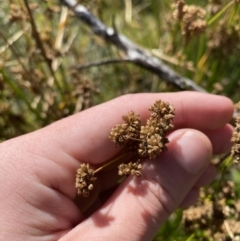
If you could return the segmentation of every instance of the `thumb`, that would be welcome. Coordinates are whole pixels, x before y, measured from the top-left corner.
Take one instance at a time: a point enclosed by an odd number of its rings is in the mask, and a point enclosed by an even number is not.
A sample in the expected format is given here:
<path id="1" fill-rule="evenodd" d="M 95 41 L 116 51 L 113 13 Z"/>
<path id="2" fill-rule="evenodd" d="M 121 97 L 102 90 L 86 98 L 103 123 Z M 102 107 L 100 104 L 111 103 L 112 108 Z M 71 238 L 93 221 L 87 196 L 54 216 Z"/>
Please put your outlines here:
<path id="1" fill-rule="evenodd" d="M 113 240 L 117 241 L 123 240 L 127 241 L 152 240 L 161 225 L 167 218 L 179 205 L 197 181 L 209 163 L 212 152 L 211 143 L 205 135 L 198 131 L 186 129 L 184 129 L 173 132 L 169 137 L 170 142 L 168 146 L 169 151 L 159 156 L 158 160 L 148 160 L 143 166 L 142 176 L 140 178 L 132 177 L 127 178 L 105 205 L 96 212 L 89 218 L 79 225 L 65 236 L 62 240 L 92 240 Z"/>

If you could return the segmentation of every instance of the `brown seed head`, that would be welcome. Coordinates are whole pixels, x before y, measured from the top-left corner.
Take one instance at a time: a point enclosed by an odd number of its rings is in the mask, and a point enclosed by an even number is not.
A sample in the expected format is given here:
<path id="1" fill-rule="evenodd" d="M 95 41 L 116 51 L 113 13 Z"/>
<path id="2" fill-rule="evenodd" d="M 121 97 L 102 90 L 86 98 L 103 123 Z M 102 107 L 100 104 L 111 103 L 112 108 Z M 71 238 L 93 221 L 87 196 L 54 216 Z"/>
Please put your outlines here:
<path id="1" fill-rule="evenodd" d="M 94 170 L 90 169 L 89 164 L 82 163 L 84 164 L 79 165 L 81 166 L 77 169 L 76 177 L 76 181 L 75 186 L 77 188 L 78 192 L 79 195 L 83 195 L 85 197 L 89 196 L 89 191 L 93 189 L 93 183 L 96 179 L 96 177 L 94 175 Z"/>
<path id="2" fill-rule="evenodd" d="M 141 121 L 139 115 L 137 115 L 132 111 L 127 115 L 122 117 L 122 118 L 128 126 L 132 126 L 131 127 L 136 129 L 139 130 L 141 125 Z"/>
<path id="3" fill-rule="evenodd" d="M 235 163 L 239 163 L 240 159 L 240 116 L 238 117 L 237 117 L 235 126 L 232 138 L 231 137 L 231 141 L 233 142 L 232 150 L 231 148 L 231 154 L 234 159 Z"/>
<path id="4" fill-rule="evenodd" d="M 139 132 L 141 125 L 141 123 L 139 115 L 137 115 L 132 111 L 127 115 L 122 117 L 122 119 L 126 122 L 122 124 L 118 124 L 113 128 L 112 128 L 109 135 L 109 139 L 113 141 L 116 145 L 117 146 L 124 146 L 128 144 L 130 151 L 131 149 L 133 144 L 131 140 L 130 142 L 129 140 L 138 138 L 139 136 Z"/>
<path id="5" fill-rule="evenodd" d="M 192 36 L 195 36 L 205 31 L 207 24 L 205 20 L 204 20 L 206 13 L 205 9 L 201 7 L 193 5 L 188 5 L 182 0 L 176 0 L 176 2 L 173 6 L 174 8 L 173 17 L 181 22 L 182 32 L 185 38 L 185 41 L 188 42 Z"/>
<path id="6" fill-rule="evenodd" d="M 126 136 L 128 133 L 128 125 L 124 123 L 122 124 L 118 124 L 113 128 L 111 130 L 109 135 L 109 139 L 113 141 L 116 145 L 117 146 L 122 146 L 126 144 L 127 140 Z"/>
<path id="7" fill-rule="evenodd" d="M 109 138 L 118 146 L 126 146 L 129 151 L 138 153 L 140 157 L 148 157 L 152 159 L 156 158 L 156 155 L 166 149 L 166 144 L 168 141 L 165 136 L 167 132 L 173 129 L 172 123 L 174 116 L 174 108 L 169 103 L 159 100 L 157 100 L 149 109 L 152 113 L 145 126 L 141 126 L 141 122 L 139 116 L 132 111 L 126 116 L 123 116 L 124 124 L 119 124 L 112 128 L 110 132 Z"/>
<path id="8" fill-rule="evenodd" d="M 148 157 L 151 159 L 155 159 L 157 156 L 159 154 L 166 149 L 166 144 L 168 143 L 168 139 L 165 137 L 158 134 L 153 134 L 153 135 L 147 138 L 146 141 L 139 144 L 138 154 L 142 157 Z"/>
<path id="9" fill-rule="evenodd" d="M 172 115 L 174 116 L 174 110 L 173 105 L 172 107 L 169 103 L 161 101 L 162 100 L 158 100 L 154 103 L 155 104 L 148 109 L 153 112 L 151 115 L 151 117 L 156 118 L 154 117 L 161 118 L 165 118 L 166 115 Z M 168 116 L 169 119 L 170 116 Z"/>
<path id="10" fill-rule="evenodd" d="M 120 164 L 118 168 L 119 168 L 118 174 L 121 176 L 125 176 L 134 175 L 138 177 L 141 176 L 142 165 L 138 162 L 135 163 L 131 162 L 127 164 Z"/>

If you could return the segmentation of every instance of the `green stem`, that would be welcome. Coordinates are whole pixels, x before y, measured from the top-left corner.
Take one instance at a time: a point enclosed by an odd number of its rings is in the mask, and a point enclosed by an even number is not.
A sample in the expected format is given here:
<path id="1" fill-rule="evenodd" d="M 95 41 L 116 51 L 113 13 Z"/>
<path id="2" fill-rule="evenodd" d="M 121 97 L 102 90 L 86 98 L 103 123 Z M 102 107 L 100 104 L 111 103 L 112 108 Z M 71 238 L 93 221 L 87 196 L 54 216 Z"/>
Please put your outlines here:
<path id="1" fill-rule="evenodd" d="M 231 164 L 232 164 L 233 160 L 232 156 L 230 155 L 228 155 L 225 159 L 223 163 L 223 168 L 222 166 L 221 174 L 217 189 L 219 189 L 220 191 L 222 184 L 222 183 L 224 179 L 225 174 L 226 176 L 227 167 L 228 169 Z"/>
<path id="2" fill-rule="evenodd" d="M 209 26 L 215 22 L 226 10 L 227 12 L 227 10 L 230 6 L 234 4 L 235 1 L 232 1 L 230 2 L 224 7 L 216 14 L 208 21 L 207 25 Z"/>

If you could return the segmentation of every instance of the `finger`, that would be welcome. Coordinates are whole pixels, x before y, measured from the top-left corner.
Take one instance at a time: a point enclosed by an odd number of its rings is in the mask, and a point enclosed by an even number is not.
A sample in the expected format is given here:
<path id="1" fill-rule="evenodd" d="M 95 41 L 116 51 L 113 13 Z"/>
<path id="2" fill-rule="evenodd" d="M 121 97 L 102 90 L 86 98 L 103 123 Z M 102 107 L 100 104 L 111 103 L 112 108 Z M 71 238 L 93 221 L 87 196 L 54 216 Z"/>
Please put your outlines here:
<path id="1" fill-rule="evenodd" d="M 203 173 L 197 181 L 194 186 L 197 188 L 211 184 L 211 183 L 214 179 L 216 175 L 217 171 L 215 166 L 211 164 L 204 170 L 204 172 Z"/>
<path id="2" fill-rule="evenodd" d="M 204 170 L 204 171 L 200 178 L 197 181 L 193 187 L 181 203 L 180 206 L 182 208 L 187 208 L 190 206 L 195 204 L 199 196 L 199 189 L 200 187 L 209 185 L 214 179 L 216 175 L 216 167 L 211 164 Z"/>
<path id="3" fill-rule="evenodd" d="M 202 132 L 207 136 L 211 143 L 214 155 L 215 154 L 222 154 L 230 151 L 232 144 L 231 140 L 233 129 L 234 128 L 230 125 L 228 124 L 226 125 L 221 127 L 215 130 L 206 131 Z M 181 132 L 172 132 L 171 135 L 171 137 L 176 136 L 181 134 Z"/>
<path id="4" fill-rule="evenodd" d="M 187 195 L 182 202 L 179 207 L 184 208 L 182 209 L 186 209 L 188 208 L 196 203 L 199 197 L 199 188 L 192 188 L 188 194 Z"/>
<path id="5" fill-rule="evenodd" d="M 154 94 L 143 94 L 127 95 L 113 100 L 80 113 L 55 123 L 43 130 L 40 135 L 45 134 L 44 143 L 41 144 L 47 145 L 57 143 L 59 149 L 65 150 L 69 155 L 74 157 L 80 161 L 95 163 L 101 163 L 116 154 L 118 150 L 108 139 L 108 134 L 111 128 L 117 124 L 122 122 L 121 117 L 132 110 L 139 114 L 144 120 L 150 116 L 148 109 L 158 98 L 171 103 L 176 108 L 176 114 L 174 120 L 174 124 L 176 128 L 193 128 L 201 130 L 213 130 L 219 128 L 229 121 L 232 115 L 233 109 L 232 101 L 224 97 L 207 94 L 192 92 L 182 92 L 180 93 Z"/>
<path id="6" fill-rule="evenodd" d="M 228 124 L 224 126 L 217 129 L 216 130 L 206 131 L 204 133 L 210 140 L 212 144 L 214 154 L 221 154 L 229 152 L 231 148 L 232 144 L 231 139 L 233 131 L 234 130 L 232 126 Z"/>
<path id="7" fill-rule="evenodd" d="M 62 240 L 79 240 L 80 236 L 83 240 L 90 240 L 93 234 L 91 230 L 94 226 L 94 236 L 101 240 L 124 240 L 128 241 L 141 240 L 152 240 L 159 227 L 166 219 L 180 204 L 199 178 L 209 163 L 212 152 L 210 143 L 207 137 L 198 131 L 190 130 L 179 130 L 180 135 L 173 137 L 169 146 L 169 151 L 160 156 L 158 160 L 147 161 L 144 165 L 142 177 L 138 178 L 130 177 L 121 185 L 103 207 L 96 212 L 85 222 L 78 226 L 67 234 Z"/>
<path id="8" fill-rule="evenodd" d="M 81 211 L 82 210 L 87 210 L 91 203 L 90 201 L 93 197 L 96 198 L 102 195 L 103 193 L 108 192 L 110 193 L 107 197 L 110 197 L 113 192 L 109 192 L 112 188 L 116 186 L 116 185 L 119 180 L 118 171 L 115 167 L 115 169 L 112 169 L 109 171 L 102 172 L 99 178 L 101 184 L 101 188 L 96 188 L 92 191 L 98 193 L 93 195 L 92 196 L 91 194 L 87 201 L 83 198 L 80 198 L 79 203 Z M 200 187 L 209 185 L 214 179 L 216 175 L 216 168 L 213 164 L 209 164 L 209 166 L 205 169 L 203 173 L 196 183 L 195 182 L 194 188 L 198 189 Z M 180 206 L 182 207 L 186 207 L 187 206 L 181 204 Z M 92 208 L 90 209 L 96 211 L 96 208 Z M 190 201 L 191 205 L 195 201 Z M 101 201 L 101 205 L 105 202 Z M 97 203 L 99 203 L 99 201 L 97 198 Z M 92 211 L 88 211 L 89 214 Z M 185 198 L 188 199 L 188 197 Z M 189 201 L 186 202 L 189 203 Z"/>

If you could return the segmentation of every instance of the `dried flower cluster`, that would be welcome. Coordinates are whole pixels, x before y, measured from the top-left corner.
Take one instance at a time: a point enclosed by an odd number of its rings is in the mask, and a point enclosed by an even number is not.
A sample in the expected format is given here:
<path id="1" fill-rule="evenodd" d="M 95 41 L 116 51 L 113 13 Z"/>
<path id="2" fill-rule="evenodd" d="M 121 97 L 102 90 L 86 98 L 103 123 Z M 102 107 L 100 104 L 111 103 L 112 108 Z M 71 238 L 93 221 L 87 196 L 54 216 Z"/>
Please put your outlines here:
<path id="1" fill-rule="evenodd" d="M 123 163 L 118 167 L 118 176 L 125 176 L 134 175 L 138 177 L 141 175 L 142 166 L 141 159 L 146 158 L 155 159 L 158 154 L 167 149 L 166 146 L 169 140 L 165 137 L 166 133 L 174 128 L 172 123 L 174 115 L 174 108 L 168 103 L 158 100 L 148 109 L 152 112 L 150 118 L 147 120 L 146 125 L 142 125 L 139 115 L 135 114 L 132 110 L 128 115 L 122 117 L 124 123 L 118 124 L 110 130 L 109 139 L 113 141 L 118 146 L 122 146 L 126 147 L 127 151 L 137 154 L 139 157 L 137 162 Z M 93 189 L 96 178 L 95 174 L 107 166 L 118 160 L 118 158 L 108 162 L 96 170 L 92 170 L 89 166 L 89 164 L 81 164 L 76 175 L 76 187 L 78 190 L 78 194 L 86 197 L 89 195 L 89 191 Z"/>
<path id="2" fill-rule="evenodd" d="M 240 227 L 240 201 L 236 199 L 235 190 L 235 184 L 231 181 L 227 180 L 223 180 L 223 187 L 217 193 L 212 187 L 206 188 L 201 188 L 200 193 L 200 198 L 197 203 L 186 210 L 183 211 L 182 221 L 186 231 L 190 234 L 200 230 L 204 230 L 210 240 L 238 240 Z M 229 234 L 231 234 L 231 239 L 229 238 Z"/>
<path id="3" fill-rule="evenodd" d="M 141 121 L 139 115 L 137 115 L 132 111 L 126 116 L 122 116 L 125 123 L 121 124 L 117 124 L 114 128 L 112 128 L 109 135 L 109 139 L 113 141 L 117 146 L 126 146 L 129 151 L 136 152 L 141 157 L 148 157 L 153 160 L 161 152 L 166 149 L 166 144 L 168 143 L 168 139 L 165 136 L 167 132 L 173 129 L 172 121 L 174 116 L 174 108 L 168 103 L 159 100 L 154 103 L 154 105 L 149 109 L 152 113 L 145 126 L 143 124 L 141 127 Z"/>
<path id="4" fill-rule="evenodd" d="M 90 169 L 89 164 L 82 163 L 84 164 L 81 164 L 77 171 L 76 178 L 76 182 L 75 187 L 77 188 L 78 192 L 79 195 L 83 195 L 84 197 L 88 197 L 89 195 L 89 191 L 93 189 L 93 183 L 96 179 L 95 175 L 94 170 Z"/>
<path id="5" fill-rule="evenodd" d="M 229 23 L 227 23 L 222 20 L 215 26 L 215 31 L 211 31 L 208 33 L 208 37 L 209 41 L 208 42 L 208 46 L 215 55 L 219 57 L 219 56 L 224 57 L 236 52 L 237 51 L 239 51 L 240 47 L 239 41 L 240 35 L 240 26 L 235 22 L 239 21 L 239 16 L 237 15 L 232 17 L 232 21 Z"/>
<path id="6" fill-rule="evenodd" d="M 135 148 L 135 139 L 139 138 L 139 134 L 141 126 L 141 121 L 139 116 L 137 115 L 132 111 L 126 116 L 123 116 L 122 119 L 126 122 L 122 124 L 118 124 L 113 128 L 112 128 L 109 135 L 109 139 L 110 139 L 118 146 L 128 146 L 126 147 L 130 150 L 134 150 Z"/>
<path id="7" fill-rule="evenodd" d="M 234 159 L 235 164 L 236 163 L 239 163 L 240 159 L 240 117 L 239 115 L 236 119 L 235 127 L 234 130 L 231 140 L 233 143 L 232 149 L 231 150 L 231 154 Z M 239 109 L 240 102 L 235 105 L 235 106 L 238 112 L 239 112 L 240 108 Z"/>
<path id="8" fill-rule="evenodd" d="M 182 33 L 185 37 L 186 42 L 187 40 L 188 42 L 191 36 L 195 36 L 205 31 L 206 26 L 206 22 L 204 19 L 206 12 L 204 9 L 198 6 L 192 5 L 187 5 L 184 0 L 176 0 L 175 4 L 173 6 L 175 10 L 174 9 L 173 16 L 174 18 L 180 20 L 182 24 Z"/>
<path id="9" fill-rule="evenodd" d="M 168 139 L 165 136 L 167 132 L 173 129 L 172 123 L 174 115 L 174 108 L 168 103 L 164 102 L 160 100 L 158 100 L 148 109 L 152 112 L 150 117 L 147 121 L 146 125 L 141 125 L 141 121 L 139 115 L 136 115 L 132 110 L 127 116 L 123 116 L 124 124 L 118 124 L 110 130 L 109 139 L 113 141 L 117 146 L 126 146 L 129 151 L 134 152 L 138 154 L 140 158 L 146 158 L 155 159 L 157 155 L 166 149 L 166 144 L 168 143 Z M 139 163 L 135 163 L 123 164 L 119 166 L 119 175 L 126 175 L 133 174 L 137 176 L 141 176 L 140 175 Z"/>
<path id="10" fill-rule="evenodd" d="M 134 175 L 138 177 L 141 175 L 142 165 L 138 162 L 135 163 L 131 162 L 127 164 L 122 163 L 124 164 L 119 165 L 119 173 L 118 171 L 119 176 L 123 176 Z"/>

